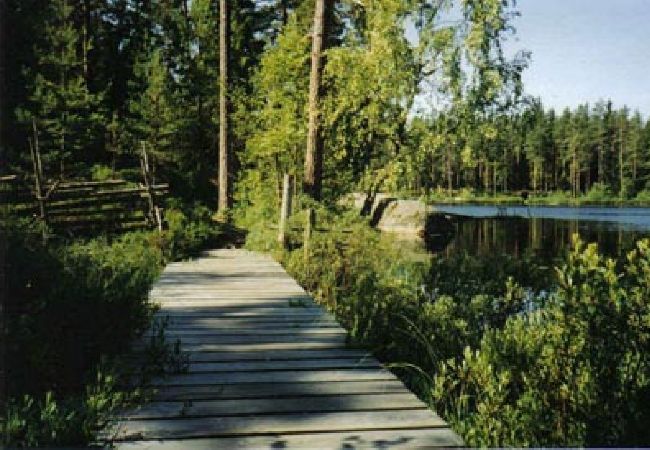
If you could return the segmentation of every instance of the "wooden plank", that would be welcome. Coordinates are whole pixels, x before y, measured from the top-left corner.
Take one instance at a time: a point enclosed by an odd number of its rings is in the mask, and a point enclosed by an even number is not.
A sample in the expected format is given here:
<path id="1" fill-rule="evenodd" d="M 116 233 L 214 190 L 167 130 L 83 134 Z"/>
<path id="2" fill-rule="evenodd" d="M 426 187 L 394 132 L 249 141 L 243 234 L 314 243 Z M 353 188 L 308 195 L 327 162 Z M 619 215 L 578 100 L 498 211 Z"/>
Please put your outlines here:
<path id="1" fill-rule="evenodd" d="M 362 350 L 354 350 L 340 347 L 332 349 L 308 349 L 265 351 L 250 351 L 212 352 L 191 351 L 184 353 L 190 363 L 218 363 L 231 364 L 234 362 L 270 362 L 274 361 L 283 362 L 288 362 L 297 360 L 314 361 L 325 359 L 351 359 L 358 360 L 371 358 L 374 360 L 370 354 Z M 137 361 L 143 357 L 138 351 L 135 351 L 123 358 L 127 361 Z"/>
<path id="2" fill-rule="evenodd" d="M 305 298 L 309 298 L 301 288 L 295 285 L 277 283 L 264 283 L 263 289 L 250 284 L 237 284 L 222 282 L 213 286 L 189 287 L 178 288 L 177 285 L 173 288 L 169 287 L 156 287 L 151 292 L 152 294 L 166 296 L 206 296 L 226 296 L 230 294 L 237 294 L 241 295 L 248 294 L 255 297 L 271 295 L 275 297 L 280 296 L 297 296 Z"/>
<path id="3" fill-rule="evenodd" d="M 211 344 L 207 343 L 201 344 L 185 344 L 181 339 L 180 345 L 181 351 L 196 352 L 269 352 L 278 350 L 323 349 L 332 349 L 341 348 L 341 344 L 334 342 L 283 342 L 255 343 Z M 140 349 L 143 347 L 136 343 L 133 348 Z"/>
<path id="4" fill-rule="evenodd" d="M 182 345 L 205 345 L 240 344 L 259 344 L 282 343 L 300 343 L 304 344 L 317 343 L 322 343 L 334 346 L 344 346 L 347 334 L 343 332 L 336 334 L 331 333 L 327 334 L 270 334 L 215 335 L 169 336 L 173 340 L 180 339 Z M 145 337 L 144 341 L 148 341 Z"/>
<path id="5" fill-rule="evenodd" d="M 166 271 L 156 282 L 156 287 L 167 288 L 207 288 L 220 285 L 221 282 L 258 283 L 265 283 L 271 280 L 278 280 L 285 273 L 279 267 L 272 270 L 248 272 L 235 272 L 227 273 L 221 269 L 217 274 L 216 272 L 201 274 L 195 274 L 180 276 L 172 275 Z M 296 282 L 290 279 L 290 282 L 295 283 Z M 197 285 L 198 280 L 202 283 Z"/>
<path id="6" fill-rule="evenodd" d="M 163 318 L 168 317 L 171 319 L 190 318 L 223 318 L 227 319 L 238 318 L 276 319 L 295 320 L 299 318 L 307 320 L 331 317 L 319 308 L 259 308 L 255 309 L 247 308 L 205 308 L 202 310 L 195 308 L 179 309 L 172 310 L 170 309 L 158 311 L 154 317 Z"/>
<path id="7" fill-rule="evenodd" d="M 291 298 L 300 299 L 311 302 L 311 298 L 304 295 L 304 291 L 297 289 L 285 289 L 269 287 L 269 291 L 234 289 L 225 289 L 218 291 L 191 291 L 189 290 L 184 292 L 156 291 L 151 292 L 150 297 L 156 297 L 182 299 L 223 299 L 234 298 L 246 300 L 247 299 L 280 299 L 284 298 L 289 299 Z"/>
<path id="8" fill-rule="evenodd" d="M 370 411 L 363 414 L 352 412 L 285 414 L 246 417 L 245 421 L 238 417 L 218 417 L 164 420 L 136 420 L 123 422 L 117 427 L 116 440 L 143 439 L 174 439 L 199 437 L 248 435 L 257 435 L 273 433 L 283 433 L 339 431 L 376 430 L 385 429 L 446 428 L 446 424 L 428 410 L 398 410 L 396 411 Z"/>
<path id="9" fill-rule="evenodd" d="M 367 368 L 376 368 L 380 370 L 381 366 L 374 358 L 364 358 L 360 359 L 352 358 L 341 358 L 339 359 L 323 359 L 301 360 L 267 361 L 218 362 L 194 362 L 189 364 L 188 373 L 209 372 L 228 372 L 251 371 L 293 370 L 334 369 Z"/>
<path id="10" fill-rule="evenodd" d="M 116 448 L 120 450 L 148 450 L 152 449 L 169 450 L 203 450 L 226 449 L 234 450 L 247 449 L 303 449 L 316 448 L 324 450 L 386 449 L 395 450 L 404 450 L 418 448 L 447 447 L 463 447 L 463 442 L 456 434 L 446 428 L 436 428 L 434 429 L 413 429 L 337 432 L 298 434 L 274 434 L 267 436 L 246 436 L 181 440 L 154 440 L 117 443 Z"/>
<path id="11" fill-rule="evenodd" d="M 228 319 L 216 317 L 210 318 L 177 318 L 168 320 L 166 330 L 170 332 L 182 331 L 190 333 L 195 332 L 199 333 L 211 330 L 219 330 L 227 328 L 238 329 L 245 327 L 257 329 L 283 329 L 287 330 L 309 328 L 335 328 L 340 329 L 338 322 L 328 318 L 307 319 L 303 321 L 283 317 L 269 318 L 232 318 Z"/>
<path id="12" fill-rule="evenodd" d="M 190 402 L 155 402 L 144 405 L 120 415 L 121 419 L 157 419 L 248 415 L 255 414 L 317 412 L 350 411 L 396 410 L 403 409 L 426 409 L 425 405 L 409 392 L 402 393 L 349 395 L 306 397 L 284 399 L 280 402 L 276 399 L 213 400 Z"/>
<path id="13" fill-rule="evenodd" d="M 212 297 L 206 296 L 197 298 L 187 297 L 166 297 L 154 296 L 150 297 L 150 301 L 172 306 L 175 304 L 191 306 L 194 305 L 198 307 L 217 307 L 224 308 L 228 307 L 249 308 L 257 306 L 267 308 L 277 306 L 283 307 L 302 308 L 308 307 L 321 309 L 309 299 L 303 298 L 296 296 L 279 296 L 275 297 L 267 296 L 260 296 L 256 297 L 248 296 L 226 295 L 228 296 L 216 296 Z"/>
<path id="14" fill-rule="evenodd" d="M 153 380 L 151 386 L 177 386 L 221 384 L 274 383 L 289 382 L 293 383 L 326 382 L 371 381 L 385 381 L 396 380 L 395 375 L 385 369 L 352 369 L 297 371 L 270 371 L 248 372 L 212 373 L 190 373 L 170 376 Z"/>
<path id="15" fill-rule="evenodd" d="M 189 352 L 188 357 L 191 362 L 211 362 L 220 361 L 224 362 L 241 361 L 283 361 L 295 359 L 312 359 L 335 358 L 366 358 L 371 355 L 366 351 L 338 347 L 333 349 L 289 349 L 270 351 L 256 351 L 206 352 Z"/>
<path id="16" fill-rule="evenodd" d="M 230 327 L 224 329 L 206 328 L 208 329 L 194 328 L 167 328 L 165 331 L 165 337 L 172 339 L 181 338 L 186 342 L 192 342 L 185 340 L 188 338 L 199 337 L 234 336 L 263 336 L 267 335 L 286 336 L 294 336 L 329 335 L 346 336 L 347 334 L 344 330 L 336 326 L 330 327 L 310 327 L 312 328 L 303 327 L 299 329 L 292 329 L 285 327 L 279 327 L 271 328 L 259 327 L 255 329 Z M 146 333 L 144 337 L 150 337 L 153 333 Z"/>
<path id="17" fill-rule="evenodd" d="M 350 395 L 357 394 L 374 394 L 403 393 L 406 389 L 401 382 L 396 380 L 372 381 L 320 382 L 309 382 L 299 383 L 291 382 L 236 384 L 216 384 L 167 386 L 157 390 L 153 398 L 157 401 L 174 401 L 220 399 L 271 398 L 287 398 L 305 396 Z"/>
<path id="18" fill-rule="evenodd" d="M 58 209 L 54 209 L 48 214 L 53 217 L 64 216 L 91 216 L 100 215 L 117 216 L 142 214 L 142 210 L 127 211 L 121 206 L 117 207 L 110 205 L 108 207 L 102 208 L 100 204 L 99 207 L 93 208 L 80 208 Z"/>

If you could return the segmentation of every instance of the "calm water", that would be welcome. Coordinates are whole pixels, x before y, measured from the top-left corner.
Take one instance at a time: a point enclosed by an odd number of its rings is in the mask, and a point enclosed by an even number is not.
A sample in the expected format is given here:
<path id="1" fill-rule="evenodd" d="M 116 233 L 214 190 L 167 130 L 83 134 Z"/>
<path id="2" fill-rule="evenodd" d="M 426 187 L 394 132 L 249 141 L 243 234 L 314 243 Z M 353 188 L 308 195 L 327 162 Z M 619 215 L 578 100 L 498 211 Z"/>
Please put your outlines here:
<path id="1" fill-rule="evenodd" d="M 611 256 L 617 256 L 632 248 L 635 241 L 643 237 L 650 237 L 650 208 L 582 207 L 538 207 L 512 206 L 502 207 L 486 205 L 434 205 L 435 210 L 445 214 L 451 219 L 455 231 L 452 235 L 438 239 L 431 250 L 437 253 L 450 254 L 456 252 L 466 252 L 477 255 L 501 253 L 507 253 L 518 257 L 527 251 L 549 261 L 563 254 L 570 242 L 572 234 L 577 233 L 587 242 L 598 242 L 602 252 Z"/>

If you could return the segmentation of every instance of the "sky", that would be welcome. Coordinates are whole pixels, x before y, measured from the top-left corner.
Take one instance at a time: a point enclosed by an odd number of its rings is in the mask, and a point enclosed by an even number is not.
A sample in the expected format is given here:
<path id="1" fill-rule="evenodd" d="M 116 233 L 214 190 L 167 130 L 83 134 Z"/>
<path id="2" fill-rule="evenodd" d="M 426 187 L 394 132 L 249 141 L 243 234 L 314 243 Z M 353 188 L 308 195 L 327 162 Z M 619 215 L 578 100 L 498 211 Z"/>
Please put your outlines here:
<path id="1" fill-rule="evenodd" d="M 518 0 L 517 7 L 522 15 L 513 22 L 518 32 L 508 39 L 507 47 L 510 51 L 524 49 L 532 51 L 532 60 L 523 77 L 526 93 L 540 97 L 544 105 L 560 109 L 587 102 L 594 103 L 600 99 L 611 99 L 615 107 L 626 105 L 633 110 L 638 110 L 646 117 L 650 117 L 650 0 Z"/>

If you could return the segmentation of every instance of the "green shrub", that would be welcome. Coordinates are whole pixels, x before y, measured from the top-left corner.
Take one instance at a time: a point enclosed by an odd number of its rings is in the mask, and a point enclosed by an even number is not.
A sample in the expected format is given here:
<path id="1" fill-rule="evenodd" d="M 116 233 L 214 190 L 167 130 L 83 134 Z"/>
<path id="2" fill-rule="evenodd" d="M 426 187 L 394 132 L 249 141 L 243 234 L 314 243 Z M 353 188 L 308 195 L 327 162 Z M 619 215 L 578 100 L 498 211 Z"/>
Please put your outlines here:
<path id="1" fill-rule="evenodd" d="M 147 298 L 148 292 L 166 261 L 188 257 L 223 237 L 222 229 L 211 222 L 207 209 L 193 208 L 189 217 L 179 211 L 169 211 L 170 228 L 162 232 L 133 232 L 122 236 L 102 237 L 85 241 L 59 242 L 53 240 L 47 245 L 43 244 L 39 230 L 27 221 L 6 221 L 8 300 L 6 312 L 8 316 L 7 351 L 9 393 L 12 399 L 3 432 L 5 444 L 27 446 L 87 444 L 102 425 L 102 420 L 115 408 L 134 398 L 134 393 L 118 387 L 116 380 L 120 373 L 118 368 L 108 367 L 101 363 L 127 351 L 133 339 L 150 325 L 153 309 Z M 159 341 L 155 351 L 151 351 L 150 366 L 169 367 L 176 359 L 174 349 Z"/>
<path id="2" fill-rule="evenodd" d="M 611 191 L 608 186 L 604 183 L 594 183 L 588 192 L 583 197 L 585 201 L 596 203 L 605 203 L 613 201 L 615 199 Z"/>
<path id="3" fill-rule="evenodd" d="M 97 181 L 103 181 L 115 178 L 115 174 L 112 168 L 104 165 L 96 164 L 91 167 L 90 171 L 92 180 Z"/>
<path id="4" fill-rule="evenodd" d="M 475 350 L 466 349 L 464 353 L 442 364 L 435 376 L 432 393 L 437 407 L 458 429 L 471 446 L 543 446 L 644 445 L 650 441 L 650 434 L 647 428 L 650 418 L 650 271 L 650 241 L 645 240 L 621 263 L 599 256 L 595 245 L 576 244 L 563 267 L 558 270 L 558 288 L 544 308 L 524 315 L 510 316 L 503 328 L 486 333 Z"/>
<path id="5" fill-rule="evenodd" d="M 645 204 L 650 204 L 650 189 L 646 188 L 638 192 L 634 199 L 637 202 Z"/>

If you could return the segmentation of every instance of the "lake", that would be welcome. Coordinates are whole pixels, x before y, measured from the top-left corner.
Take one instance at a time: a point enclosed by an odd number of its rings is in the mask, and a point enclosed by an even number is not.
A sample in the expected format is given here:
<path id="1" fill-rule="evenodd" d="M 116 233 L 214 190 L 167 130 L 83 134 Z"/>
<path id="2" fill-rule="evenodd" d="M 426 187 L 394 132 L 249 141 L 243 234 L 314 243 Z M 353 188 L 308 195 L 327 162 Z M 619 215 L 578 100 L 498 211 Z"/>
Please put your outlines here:
<path id="1" fill-rule="evenodd" d="M 527 253 L 531 253 L 549 262 L 562 255 L 570 243 L 572 234 L 578 233 L 585 242 L 597 242 L 602 252 L 611 256 L 621 255 L 633 247 L 636 240 L 645 237 L 650 237 L 650 208 L 616 207 L 592 207 L 513 206 L 479 205 L 447 205 L 438 204 L 432 205 L 435 211 L 446 215 L 452 222 L 455 232 L 432 241 L 430 250 L 435 253 L 447 255 L 458 252 L 465 252 L 476 255 L 506 253 L 517 257 Z"/>

